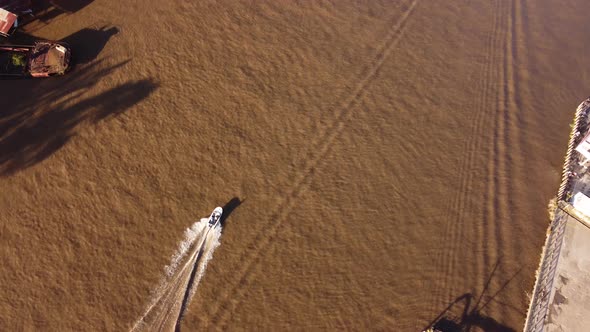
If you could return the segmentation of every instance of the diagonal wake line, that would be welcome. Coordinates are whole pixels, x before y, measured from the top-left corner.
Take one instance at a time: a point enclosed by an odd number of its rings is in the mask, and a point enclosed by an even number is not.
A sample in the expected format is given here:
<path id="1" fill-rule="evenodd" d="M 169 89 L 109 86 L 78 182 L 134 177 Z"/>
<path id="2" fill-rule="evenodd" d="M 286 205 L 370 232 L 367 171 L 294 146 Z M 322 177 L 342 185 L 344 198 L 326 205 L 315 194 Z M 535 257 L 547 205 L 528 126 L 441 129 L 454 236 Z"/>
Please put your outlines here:
<path id="1" fill-rule="evenodd" d="M 314 176 L 315 169 L 323 160 L 334 141 L 340 134 L 344 128 L 344 124 L 351 114 L 353 109 L 365 95 L 368 88 L 378 75 L 386 59 L 393 51 L 403 35 L 408 19 L 414 12 L 419 0 L 413 0 L 408 3 L 406 11 L 400 16 L 393 26 L 384 43 L 375 56 L 370 66 L 364 72 L 353 91 L 342 101 L 340 110 L 334 114 L 334 119 L 320 134 L 319 139 L 312 143 L 315 153 L 308 154 L 305 159 L 305 164 L 283 199 L 274 210 L 271 218 L 274 222 L 268 222 L 255 238 L 251 247 L 257 248 L 246 253 L 240 258 L 240 265 L 236 267 L 235 279 L 220 296 L 213 311 L 211 324 L 217 321 L 220 326 L 224 325 L 229 313 L 228 308 L 231 304 L 230 299 L 234 301 L 233 306 L 240 302 L 243 295 L 244 289 L 240 287 L 248 281 L 253 270 L 259 263 L 261 258 L 266 252 L 278 230 L 296 204 L 296 200 L 307 188 Z"/>

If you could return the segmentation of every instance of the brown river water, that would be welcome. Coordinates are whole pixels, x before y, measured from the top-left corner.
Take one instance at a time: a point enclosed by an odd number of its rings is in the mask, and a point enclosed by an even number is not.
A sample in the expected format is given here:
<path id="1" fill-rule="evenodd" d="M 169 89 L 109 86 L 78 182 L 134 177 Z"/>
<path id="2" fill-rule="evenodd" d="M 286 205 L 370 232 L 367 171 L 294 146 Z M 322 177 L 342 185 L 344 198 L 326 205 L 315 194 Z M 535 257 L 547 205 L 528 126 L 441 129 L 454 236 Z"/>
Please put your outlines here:
<path id="1" fill-rule="evenodd" d="M 160 290 L 167 287 L 171 299 L 183 299 L 186 284 L 166 284 L 167 266 L 186 238 L 185 231 L 218 206 L 230 206 L 221 235 L 206 246 L 215 250 L 184 313 L 181 330 L 363 330 L 420 331 L 447 309 L 475 331 L 521 331 L 548 222 L 546 203 L 556 194 L 572 116 L 577 105 L 590 94 L 590 35 L 587 31 L 590 2 L 581 0 L 359 1 L 134 1 L 94 0 L 68 12 L 55 11 L 26 26 L 21 38 L 65 39 L 73 49 L 77 66 L 62 78 L 0 81 L 0 255 L 0 329 L 7 331 L 131 331 Z M 155 315 L 178 314 L 178 303 Z"/>

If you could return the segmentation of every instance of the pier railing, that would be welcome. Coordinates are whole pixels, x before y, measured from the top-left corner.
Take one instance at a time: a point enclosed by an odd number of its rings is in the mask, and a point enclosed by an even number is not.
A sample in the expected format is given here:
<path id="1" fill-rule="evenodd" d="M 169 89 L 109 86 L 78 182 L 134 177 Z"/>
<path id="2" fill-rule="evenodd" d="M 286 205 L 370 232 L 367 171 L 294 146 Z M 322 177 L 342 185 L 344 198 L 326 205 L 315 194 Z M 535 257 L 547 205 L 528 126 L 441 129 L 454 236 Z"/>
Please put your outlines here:
<path id="1" fill-rule="evenodd" d="M 582 137 L 582 129 L 585 129 L 586 125 L 587 112 L 590 107 L 590 98 L 580 104 L 576 110 L 569 140 L 562 173 L 562 180 L 559 188 L 557 197 L 558 201 L 565 200 L 568 187 L 573 164 L 576 158 L 574 158 L 573 152 L 577 144 Z"/>
<path id="2" fill-rule="evenodd" d="M 537 273 L 532 296 L 524 327 L 524 332 L 543 332 L 549 308 L 553 283 L 557 267 L 566 226 L 567 216 L 565 212 L 558 210 L 550 224 Z M 562 180 L 557 194 L 558 206 L 563 206 L 565 201 L 569 199 L 572 172 L 573 166 L 577 159 L 573 152 L 576 146 L 582 138 L 582 132 L 586 132 L 588 112 L 590 108 L 590 97 L 578 106 L 575 114 L 565 159 L 562 175 Z"/>
<path id="3" fill-rule="evenodd" d="M 537 272 L 537 276 L 525 325 L 524 332 L 542 332 L 549 309 L 552 288 L 560 254 L 567 219 L 567 215 L 559 210 L 549 228 L 544 248 L 539 269 Z"/>

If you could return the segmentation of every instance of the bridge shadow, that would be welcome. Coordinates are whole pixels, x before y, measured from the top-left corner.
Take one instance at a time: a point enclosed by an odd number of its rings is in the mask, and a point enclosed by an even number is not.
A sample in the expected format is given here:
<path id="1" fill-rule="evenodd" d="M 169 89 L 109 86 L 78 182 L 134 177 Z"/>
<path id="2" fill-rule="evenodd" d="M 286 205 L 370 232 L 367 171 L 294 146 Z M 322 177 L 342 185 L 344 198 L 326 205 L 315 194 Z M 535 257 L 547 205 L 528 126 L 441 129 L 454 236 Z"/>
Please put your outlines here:
<path id="1" fill-rule="evenodd" d="M 472 302 L 476 297 L 471 293 L 465 293 L 458 297 L 453 301 L 432 321 L 422 330 L 425 332 L 430 331 L 453 332 L 468 332 L 476 329 L 480 331 L 493 332 L 517 332 L 513 328 L 509 327 L 482 313 L 482 311 L 487 305 L 493 301 L 497 302 L 496 298 L 516 276 L 520 273 L 520 269 L 505 282 L 502 285 L 492 296 L 484 296 L 489 288 L 492 278 L 498 268 L 500 260 L 498 260 L 486 282 L 482 293 L 472 306 Z M 463 305 L 460 315 L 453 314 L 452 312 L 455 307 Z"/>
<path id="2" fill-rule="evenodd" d="M 0 81 L 0 89 L 3 93 L 2 107 L 0 109 L 0 176 L 7 176 L 41 162 L 64 146 L 76 133 L 81 123 L 95 123 L 106 118 L 118 115 L 148 96 L 159 86 L 150 79 L 130 81 L 93 95 L 92 91 L 100 80 L 125 65 L 128 61 L 108 66 L 99 61 L 60 78 Z"/>

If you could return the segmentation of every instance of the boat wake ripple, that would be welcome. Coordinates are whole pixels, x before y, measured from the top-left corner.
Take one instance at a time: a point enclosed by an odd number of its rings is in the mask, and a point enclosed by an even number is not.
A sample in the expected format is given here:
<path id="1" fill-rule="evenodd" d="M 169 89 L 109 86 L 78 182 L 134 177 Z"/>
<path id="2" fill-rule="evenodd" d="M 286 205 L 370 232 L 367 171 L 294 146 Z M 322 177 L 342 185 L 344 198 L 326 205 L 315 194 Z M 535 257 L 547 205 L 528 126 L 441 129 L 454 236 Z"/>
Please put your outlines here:
<path id="1" fill-rule="evenodd" d="M 172 256 L 170 264 L 165 267 L 162 280 L 153 295 L 149 305 L 130 331 L 136 332 L 143 331 L 174 331 L 181 319 L 186 309 L 197 289 L 199 283 L 205 272 L 207 264 L 211 259 L 214 251 L 220 244 L 221 226 L 211 228 L 207 226 L 208 218 L 203 218 L 185 231 L 184 238 L 180 243 L 176 253 Z"/>

